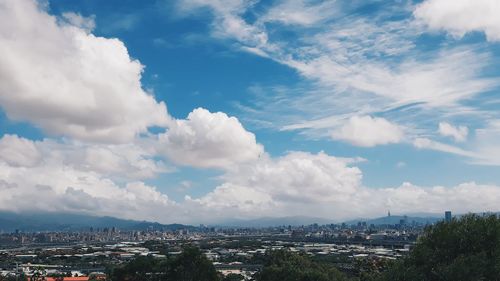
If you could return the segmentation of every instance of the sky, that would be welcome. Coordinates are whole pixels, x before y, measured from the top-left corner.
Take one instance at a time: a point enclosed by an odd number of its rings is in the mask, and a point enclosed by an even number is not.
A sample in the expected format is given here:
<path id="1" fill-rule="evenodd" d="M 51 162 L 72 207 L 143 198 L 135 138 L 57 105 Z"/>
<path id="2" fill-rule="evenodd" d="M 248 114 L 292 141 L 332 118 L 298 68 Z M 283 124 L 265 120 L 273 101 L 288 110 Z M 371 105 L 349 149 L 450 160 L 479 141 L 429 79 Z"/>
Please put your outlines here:
<path id="1" fill-rule="evenodd" d="M 164 223 L 215 223 L 233 219 L 299 216 L 325 218 L 337 222 L 348 219 L 384 216 L 389 209 L 394 214 L 500 211 L 500 16 L 500 1 L 494 0 L 153 0 L 136 1 L 130 0 L 0 0 L 0 210 L 19 212 L 63 212 L 156 221 Z"/>

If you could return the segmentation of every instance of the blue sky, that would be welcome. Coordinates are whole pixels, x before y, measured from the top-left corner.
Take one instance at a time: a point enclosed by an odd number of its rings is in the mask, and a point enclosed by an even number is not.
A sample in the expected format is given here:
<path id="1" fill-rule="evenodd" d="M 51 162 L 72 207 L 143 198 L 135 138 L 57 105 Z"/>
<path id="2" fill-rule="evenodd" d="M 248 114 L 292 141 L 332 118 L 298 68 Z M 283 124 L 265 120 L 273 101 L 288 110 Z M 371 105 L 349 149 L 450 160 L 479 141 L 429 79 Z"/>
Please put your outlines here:
<path id="1" fill-rule="evenodd" d="M 459 212 L 492 210 L 500 198 L 500 118 L 499 113 L 500 61 L 500 5 L 493 0 L 355 1 L 302 0 L 250 1 L 245 0 L 105 1 L 22 0 L 0 7 L 5 22 L 13 23 L 0 31 L 0 50 L 6 54 L 0 70 L 0 129 L 3 172 L 0 176 L 0 186 L 23 186 L 20 190 L 4 187 L 4 209 L 19 211 L 37 209 L 112 215 L 142 219 L 190 222 L 216 221 L 229 217 L 285 216 L 312 213 L 335 220 L 383 214 L 388 208 L 400 213 L 441 212 L 443 208 Z M 38 192 L 41 185 L 48 189 L 45 206 L 64 200 L 60 207 L 14 206 L 15 198 Z M 346 210 L 346 206 L 359 206 L 355 211 Z M 75 200 L 86 204 L 69 204 Z M 26 174 L 37 175 L 26 180 Z"/>

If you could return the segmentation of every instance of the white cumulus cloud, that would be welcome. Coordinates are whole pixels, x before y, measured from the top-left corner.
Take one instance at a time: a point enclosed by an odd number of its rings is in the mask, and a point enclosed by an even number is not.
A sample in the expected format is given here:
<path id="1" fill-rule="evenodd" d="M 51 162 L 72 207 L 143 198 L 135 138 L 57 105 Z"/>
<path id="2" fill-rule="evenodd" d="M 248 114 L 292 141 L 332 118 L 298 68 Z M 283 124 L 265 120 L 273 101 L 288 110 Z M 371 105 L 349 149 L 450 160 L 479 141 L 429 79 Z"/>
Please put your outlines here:
<path id="1" fill-rule="evenodd" d="M 42 165 L 57 166 L 64 166 L 83 171 L 97 173 L 108 177 L 117 179 L 136 180 L 156 177 L 158 174 L 168 172 L 169 168 L 161 160 L 153 159 L 156 155 L 154 150 L 149 143 L 145 140 L 136 144 L 85 144 L 69 140 L 65 141 L 57 141 L 50 139 L 45 139 L 41 141 L 34 141 L 14 135 L 4 135 L 0 140 L 0 160 L 11 166 L 28 168 Z"/>
<path id="2" fill-rule="evenodd" d="M 468 135 L 468 128 L 464 126 L 454 126 L 446 122 L 440 122 L 439 125 L 439 132 L 442 136 L 446 136 L 451 137 L 456 141 L 461 142 L 465 141 Z"/>
<path id="3" fill-rule="evenodd" d="M 197 199 L 188 198 L 181 204 L 187 213 L 199 214 L 196 222 L 241 218 L 297 216 L 305 216 L 329 218 L 334 222 L 355 218 L 383 216 L 388 209 L 397 214 L 406 214 L 427 212 L 432 213 L 441 213 L 446 209 L 458 213 L 493 211 L 498 211 L 498 200 L 500 200 L 500 186 L 479 184 L 471 182 L 448 187 L 440 186 L 418 186 L 407 182 L 397 187 L 375 188 L 366 187 L 361 183 L 362 173 L 357 167 L 352 167 L 343 160 L 323 153 L 314 154 L 302 152 L 292 152 L 282 157 L 274 159 L 263 159 L 258 162 L 227 174 L 222 178 L 226 181 L 209 194 Z"/>
<path id="4" fill-rule="evenodd" d="M 140 182 L 127 183 L 124 189 L 108 178 L 93 172 L 79 170 L 69 166 L 45 164 L 27 168 L 11 166 L 0 160 L 0 209 L 12 211 L 71 212 L 99 215 L 105 215 L 135 219 L 165 220 L 165 213 L 158 213 L 159 210 L 169 210 L 175 207 L 175 203 L 169 200 L 167 196 L 157 191 L 155 187 L 148 186 Z M 175 220 L 175 217 L 169 217 L 168 220 Z"/>
<path id="5" fill-rule="evenodd" d="M 345 124 L 336 130 L 332 134 L 333 139 L 347 142 L 357 146 L 370 147 L 387 144 L 400 142 L 404 136 L 403 128 L 383 118 L 367 116 L 354 116 L 349 118 Z"/>
<path id="6" fill-rule="evenodd" d="M 0 160 L 5 162 L 10 165 L 17 166 L 33 166 L 40 162 L 42 158 L 41 154 L 38 150 L 33 142 L 24 138 L 21 138 L 16 135 L 4 135 L 0 140 Z"/>
<path id="7" fill-rule="evenodd" d="M 444 208 L 457 213 L 485 211 L 497 211 L 500 194 L 500 186 L 476 184 L 472 182 L 450 187 L 435 186 L 425 187 L 405 183 L 400 186 L 374 189 L 362 185 L 362 170 L 352 166 L 355 162 L 351 159 L 337 158 L 322 152 L 315 154 L 304 152 L 290 152 L 279 158 L 263 157 L 248 163 L 237 165 L 234 170 L 226 171 L 221 177 L 222 183 L 211 192 L 198 198 L 186 197 L 184 201 L 174 202 L 156 188 L 137 180 L 119 184 L 98 167 L 86 167 L 70 162 L 73 152 L 63 145 L 46 141 L 34 142 L 8 134 L 0 140 L 0 146 L 3 151 L 30 148 L 31 152 L 21 158 L 1 155 L 0 160 L 0 209 L 12 211 L 40 211 L 71 212 L 115 216 L 125 218 L 155 220 L 166 223 L 178 222 L 189 223 L 207 223 L 237 218 L 245 219 L 262 217 L 305 216 L 329 218 L 332 222 L 359 217 L 375 217 L 384 214 L 388 208 L 395 213 L 430 212 L 442 212 Z"/>
<path id="8" fill-rule="evenodd" d="M 497 119 L 488 121 L 486 125 L 482 128 L 475 129 L 473 135 L 468 142 L 461 143 L 461 147 L 436 141 L 424 137 L 416 138 L 413 143 L 415 147 L 422 149 L 429 149 L 458 155 L 468 157 L 468 164 L 495 166 L 500 166 L 500 151 L 499 147 L 500 131 L 500 120 Z M 440 130 L 441 134 L 453 137 L 458 141 L 466 138 L 468 129 L 465 127 L 456 127 L 447 123 L 448 125 L 440 125 Z"/>
<path id="9" fill-rule="evenodd" d="M 422 212 L 442 212 L 444 208 L 460 213 L 471 211 L 499 210 L 500 186 L 470 183 L 449 187 L 436 186 L 426 187 L 405 183 L 400 186 L 374 189 L 363 185 L 361 170 L 354 165 L 363 159 L 336 158 L 325 153 L 293 152 L 274 158 L 267 155 L 253 133 L 246 130 L 237 118 L 200 108 L 193 110 L 186 119 L 171 120 L 164 104 L 144 91 L 140 82 L 143 66 L 129 55 L 122 41 L 94 36 L 95 20 L 73 13 L 64 13 L 60 19 L 50 15 L 33 0 L 4 0 L 0 5 L 0 106 L 10 119 L 27 121 L 52 134 L 66 138 L 34 141 L 15 135 L 4 135 L 0 140 L 0 209 L 18 211 L 62 211 L 172 222 L 203 223 L 226 218 L 252 218 L 266 216 L 309 216 L 329 218 L 335 221 L 357 217 L 372 217 L 384 214 L 388 208 L 397 213 Z M 348 17 L 326 24 L 337 11 L 333 11 L 334 2 L 281 1 L 251 23 L 243 16 L 257 2 L 241 0 L 184 0 L 178 3 L 185 12 L 207 7 L 214 15 L 212 35 L 236 41 L 245 49 L 292 67 L 327 91 L 294 101 L 297 107 L 317 110 L 312 122 L 295 128 L 316 128 L 329 131 L 332 138 L 359 146 L 370 147 L 404 141 L 406 128 L 376 115 L 381 111 L 415 103 L 436 108 L 449 107 L 497 85 L 493 80 L 481 78 L 481 71 L 489 62 L 489 55 L 466 48 L 449 49 L 412 60 L 398 60 L 390 65 L 378 58 L 404 55 L 414 48 L 413 26 L 407 26 L 408 21 L 397 21 L 384 24 Z M 428 21 L 430 28 L 445 29 L 457 35 L 474 30 L 484 31 L 490 40 L 496 40 L 496 19 L 484 7 L 496 9 L 494 2 L 483 0 L 475 2 L 483 8 L 468 6 L 472 1 L 448 1 L 428 0 L 417 7 L 416 17 Z M 205 195 L 175 203 L 158 188 L 141 181 L 169 171 L 160 154 L 177 164 L 222 170 L 217 188 Z M 480 163 L 498 165 L 499 121 L 474 131 L 473 148 L 461 148 L 422 137 L 414 139 L 414 147 L 462 155 Z M 288 28 L 311 27 L 311 34 L 297 33 L 299 40 L 289 43 L 272 38 L 274 25 Z M 439 129 L 440 134 L 462 141 L 467 138 L 468 128 L 442 122 Z M 461 13 L 464 8 L 470 9 L 469 20 L 448 28 L 448 12 Z M 157 135 L 145 134 L 150 126 L 161 126 L 167 130 Z M 457 8 L 434 14 L 432 6 L 438 4 Z M 196 185 L 186 181 L 181 184 L 184 190 Z M 484 13 L 484 18 L 478 19 L 476 13 Z M 334 114 L 322 113 L 326 107 Z M 327 29 L 316 28 L 323 23 Z"/>
<path id="10" fill-rule="evenodd" d="M 241 123 L 234 117 L 230 117 L 224 113 L 220 112 L 212 113 L 203 108 L 199 108 L 192 111 L 186 119 L 175 120 L 171 125 L 166 133 L 159 136 L 159 151 L 175 162 L 182 165 L 189 165 L 197 167 L 230 169 L 236 164 L 257 160 L 264 152 L 263 146 L 257 143 L 254 134 L 245 130 Z"/>
<path id="11" fill-rule="evenodd" d="M 143 67 L 139 61 L 132 59 L 122 41 L 95 36 L 89 32 L 93 27 L 93 21 L 74 14 L 65 14 L 66 21 L 61 21 L 50 15 L 34 0 L 5 0 L 0 6 L 0 17 L 2 21 L 0 29 L 0 105 L 10 119 L 30 122 L 51 134 L 67 136 L 78 139 L 107 142 L 127 142 L 151 126 L 166 126 L 169 120 L 165 104 L 156 100 L 142 89 L 140 80 Z"/>
<path id="12" fill-rule="evenodd" d="M 427 0 L 417 6 L 414 12 L 415 17 L 419 20 L 423 21 L 431 30 L 444 30 L 455 36 L 460 37 L 469 32 L 477 31 L 485 33 L 489 41 L 500 41 L 500 2 L 496 0 Z"/>
<path id="13" fill-rule="evenodd" d="M 228 216 L 243 218 L 265 216 L 275 216 L 304 215 L 315 206 L 323 208 L 330 204 L 332 210 L 345 205 L 355 196 L 361 184 L 361 172 L 358 168 L 349 166 L 351 159 L 336 158 L 322 152 L 315 154 L 304 152 L 290 152 L 284 156 L 277 158 L 263 158 L 255 162 L 240 166 L 236 169 L 227 173 L 223 176 L 224 182 L 213 191 L 197 200 L 189 198 L 188 203 L 197 203 L 199 208 L 208 209 L 203 214 L 209 216 L 213 211 L 217 214 L 216 218 L 223 218 Z M 207 216 L 207 220 L 214 219 Z"/>

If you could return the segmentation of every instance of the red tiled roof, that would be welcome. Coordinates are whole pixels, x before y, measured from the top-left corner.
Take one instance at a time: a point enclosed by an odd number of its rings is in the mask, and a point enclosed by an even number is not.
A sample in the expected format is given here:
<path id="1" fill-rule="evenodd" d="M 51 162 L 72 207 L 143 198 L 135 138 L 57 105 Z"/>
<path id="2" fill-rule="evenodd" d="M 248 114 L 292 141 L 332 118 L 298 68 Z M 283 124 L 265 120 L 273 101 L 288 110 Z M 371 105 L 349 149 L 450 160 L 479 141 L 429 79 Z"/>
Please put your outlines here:
<path id="1" fill-rule="evenodd" d="M 63 281 L 88 281 L 89 279 L 89 277 L 64 277 Z M 46 277 L 45 281 L 56 281 L 56 278 L 50 277 Z M 28 278 L 28 281 L 32 280 L 30 279 L 32 278 Z"/>

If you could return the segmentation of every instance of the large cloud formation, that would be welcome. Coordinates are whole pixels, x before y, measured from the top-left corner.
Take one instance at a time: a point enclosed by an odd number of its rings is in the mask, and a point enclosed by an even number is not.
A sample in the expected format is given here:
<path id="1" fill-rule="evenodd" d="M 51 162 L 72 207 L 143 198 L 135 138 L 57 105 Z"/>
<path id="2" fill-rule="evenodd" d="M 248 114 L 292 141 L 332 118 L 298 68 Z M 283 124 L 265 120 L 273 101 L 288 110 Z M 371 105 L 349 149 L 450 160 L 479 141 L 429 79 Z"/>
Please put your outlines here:
<path id="1" fill-rule="evenodd" d="M 30 122 L 50 133 L 79 139 L 106 142 L 122 142 L 129 141 L 152 126 L 166 126 L 169 120 L 165 104 L 157 101 L 142 89 L 140 80 L 143 67 L 140 62 L 131 58 L 121 40 L 98 37 L 90 33 L 88 21 L 74 15 L 65 17 L 73 20 L 68 22 L 47 14 L 44 8 L 34 0 L 5 0 L 0 5 L 0 17 L 2 21 L 0 29 L 0 105 L 10 119 Z M 83 27 L 72 25 L 79 22 Z"/>
<path id="2" fill-rule="evenodd" d="M 123 164 L 128 150 L 120 150 L 113 146 L 94 145 L 76 153 L 70 145 L 49 140 L 35 142 L 13 135 L 5 135 L 0 141 L 0 151 L 13 152 L 0 155 L 0 209 L 18 211 L 41 211 L 74 212 L 167 222 L 204 223 L 216 222 L 236 218 L 253 218 L 267 216 L 297 216 L 301 215 L 330 218 L 335 221 L 357 217 L 371 217 L 384 214 L 388 208 L 396 213 L 429 212 L 441 212 L 444 207 L 458 213 L 472 211 L 496 210 L 500 195 L 500 187 L 492 185 L 481 185 L 471 182 L 452 187 L 421 187 L 406 183 L 400 186 L 377 189 L 369 188 L 362 184 L 362 171 L 354 165 L 357 160 L 333 157 L 322 152 L 315 154 L 303 152 L 291 152 L 279 158 L 262 157 L 254 161 L 239 165 L 223 174 L 220 185 L 211 192 L 198 198 L 186 197 L 185 201 L 175 202 L 155 188 L 140 181 L 145 175 L 139 172 L 142 168 Z M 103 170 L 99 157 L 95 163 L 84 156 L 92 149 L 99 149 L 103 155 L 115 155 L 115 159 L 106 162 L 118 164 Z M 147 174 L 156 172 L 162 166 L 143 155 L 141 166 L 154 167 Z M 116 177 L 127 173 L 130 178 L 121 183 Z M 18 151 L 26 151 L 21 157 Z"/>
<path id="3" fill-rule="evenodd" d="M 242 165 L 236 170 L 227 173 L 224 177 L 225 183 L 218 187 L 214 191 L 195 201 L 202 205 L 216 212 L 219 218 L 230 209 L 232 215 L 245 217 L 258 215 L 265 216 L 272 214 L 280 216 L 297 215 L 301 212 L 310 212 L 314 206 L 324 208 L 328 205 L 343 205 L 351 200 L 361 184 L 361 171 L 357 168 L 347 166 L 350 160 L 333 157 L 323 153 L 314 154 L 303 152 L 291 152 L 286 155 L 277 159 L 263 158 L 249 165 Z M 299 213 L 293 212 L 295 208 Z"/>
<path id="4" fill-rule="evenodd" d="M 274 96 L 257 94 L 253 106 L 242 107 L 250 118 L 271 128 L 299 132 L 313 139 L 330 139 L 347 142 L 356 146 L 372 147 L 394 143 L 414 143 L 416 147 L 430 149 L 460 155 L 469 163 L 484 165 L 499 165 L 496 157 L 498 144 L 488 140 L 488 151 L 476 145 L 482 141 L 474 141 L 474 134 L 468 135 L 468 128 L 487 126 L 488 120 L 499 119 L 498 112 L 492 105 L 499 101 L 491 93 L 498 90 L 500 84 L 495 71 L 496 50 L 479 39 L 473 44 L 468 40 L 454 40 L 440 34 L 432 40 L 426 40 L 429 31 L 445 31 L 457 39 L 469 32 L 485 33 L 487 41 L 498 41 L 500 37 L 500 2 L 493 0 L 427 0 L 416 3 L 384 2 L 384 9 L 374 9 L 365 1 L 320 1 L 284 0 L 268 5 L 260 5 L 261 1 L 179 0 L 180 12 L 191 16 L 202 7 L 212 14 L 212 36 L 229 41 L 229 46 L 273 60 L 296 70 L 309 83 L 299 86 L 273 85 L 256 92 L 274 92 Z M 442 120 L 464 122 L 461 127 L 453 128 L 445 125 Z M 441 136 L 451 136 L 457 144 L 439 143 Z M 284 36 L 282 31 L 290 32 L 295 36 Z M 371 120 L 369 116 L 384 118 Z M 434 129 L 441 121 L 440 130 Z M 247 18 L 250 13 L 256 20 Z M 398 123 L 401 127 L 387 125 Z M 228 28 L 227 22 L 235 23 Z M 483 133 L 476 138 L 483 138 Z"/>
<path id="5" fill-rule="evenodd" d="M 475 31 L 484 32 L 488 40 L 493 41 L 500 41 L 500 2 L 495 0 L 456 0 L 452 1 L 446 0 L 428 0 L 418 5 L 414 13 L 415 17 L 425 23 L 431 30 L 443 30 L 448 32 L 457 37 L 463 37 L 466 33 Z"/>
<path id="6" fill-rule="evenodd" d="M 0 198 L 0 209 L 16 211 L 49 211 L 82 212 L 92 214 L 109 215 L 141 219 L 149 216 L 153 219 L 162 219 L 154 213 L 159 209 L 175 205 L 167 196 L 159 192 L 153 187 L 136 180 L 132 177 L 142 178 L 149 176 L 162 168 L 160 164 L 143 157 L 140 149 L 127 147 L 123 149 L 112 147 L 102 146 L 97 149 L 105 156 L 99 157 L 92 156 L 97 148 L 93 146 L 80 149 L 76 146 L 58 143 L 48 140 L 36 142 L 13 135 L 4 135 L 0 140 Z M 121 186 L 112 179 L 116 177 L 123 177 L 126 174 L 129 178 L 125 185 Z M 107 168 L 103 170 L 103 158 L 107 158 L 106 162 Z M 132 155 L 136 155 L 129 162 L 125 161 Z"/>
<path id="7" fill-rule="evenodd" d="M 497 203 L 500 198 L 500 187 L 492 185 L 482 185 L 471 182 L 451 187 L 436 186 L 430 187 L 423 187 L 404 182 L 401 186 L 375 189 L 362 185 L 362 173 L 360 169 L 351 165 L 357 160 L 333 157 L 322 152 L 315 154 L 303 152 L 291 152 L 281 158 L 264 158 L 253 164 L 241 166 L 238 170 L 229 172 L 223 177 L 225 181 L 212 192 L 198 199 L 187 198 L 182 206 L 191 210 L 198 210 L 198 221 L 222 220 L 226 218 L 242 218 L 270 216 L 305 216 L 331 218 L 333 222 L 352 218 L 382 216 L 389 210 L 401 214 L 417 213 L 421 212 L 440 213 L 446 208 L 458 213 L 473 212 L 480 212 L 497 209 Z"/>
<path id="8" fill-rule="evenodd" d="M 332 133 L 332 138 L 348 142 L 358 146 L 371 147 L 378 145 L 380 145 L 400 142 L 403 138 L 404 133 L 402 128 L 399 126 L 390 122 L 384 118 L 367 116 L 353 116 L 342 126 Z"/>
<path id="9" fill-rule="evenodd" d="M 375 189 L 363 186 L 362 172 L 356 165 L 356 159 L 338 158 L 324 153 L 288 152 L 280 157 L 270 157 L 253 134 L 245 129 L 238 119 L 221 112 L 213 113 L 201 108 L 193 110 L 186 119 L 174 120 L 168 116 L 165 105 L 143 90 L 140 81 L 143 65 L 129 57 L 126 47 L 120 40 L 97 37 L 92 34 L 93 20 L 69 13 L 60 18 L 52 16 L 34 0 L 5 0 L 0 3 L 0 52 L 0 105 L 10 119 L 27 121 L 41 128 L 50 135 L 65 136 L 34 141 L 14 134 L 5 134 L 0 139 L 0 209 L 16 211 L 63 211 L 172 222 L 204 223 L 227 218 L 241 218 L 306 215 L 340 220 L 349 218 L 383 215 L 388 208 L 398 213 L 419 212 L 441 212 L 443 207 L 458 212 L 496 210 L 500 197 L 500 186 L 480 185 L 472 182 L 450 187 L 421 187 L 406 183 L 400 186 Z M 218 186 L 207 194 L 177 202 L 173 201 L 158 188 L 143 181 L 171 171 L 169 161 L 176 164 L 205 168 L 215 168 L 221 172 Z M 248 25 L 240 16 L 250 1 L 191 1 L 191 8 L 209 5 L 219 14 L 214 32 L 218 36 L 234 37 L 251 47 L 267 52 L 272 49 L 260 27 Z M 348 116 L 332 137 L 363 146 L 372 146 L 398 142 L 404 137 L 401 127 L 381 117 L 373 117 L 368 113 L 359 117 Z M 282 1 L 288 16 L 284 20 L 287 25 L 311 25 L 324 20 L 326 15 L 318 15 L 313 21 L 303 18 L 316 15 L 317 8 L 301 2 Z M 489 148 L 498 137 L 500 125 L 496 122 L 475 134 Z M 295 61 L 295 67 L 304 73 L 317 62 L 328 72 L 331 57 L 309 61 Z M 421 138 L 415 145 L 470 155 L 467 151 L 460 150 Z M 442 126 L 441 134 L 459 139 L 467 137 L 465 131 L 451 126 Z M 161 126 L 167 131 L 157 134 L 147 132 L 150 126 Z M 303 13 L 295 14 L 291 12 L 296 5 L 305 9 Z M 267 21 L 277 21 L 276 14 L 268 14 Z M 375 138 L 369 134 L 371 129 L 381 133 Z M 468 91 L 456 96 L 469 96 Z"/>
<path id="10" fill-rule="evenodd" d="M 264 154 L 264 150 L 262 145 L 258 144 L 254 134 L 245 130 L 237 118 L 228 116 L 223 112 L 212 113 L 205 109 L 199 108 L 192 111 L 188 116 L 186 120 L 176 120 L 169 128 L 167 132 L 159 136 L 159 142 L 161 146 L 159 150 L 175 162 L 184 165 L 188 165 L 205 168 L 215 168 L 228 169 L 239 163 L 254 161 Z"/>

